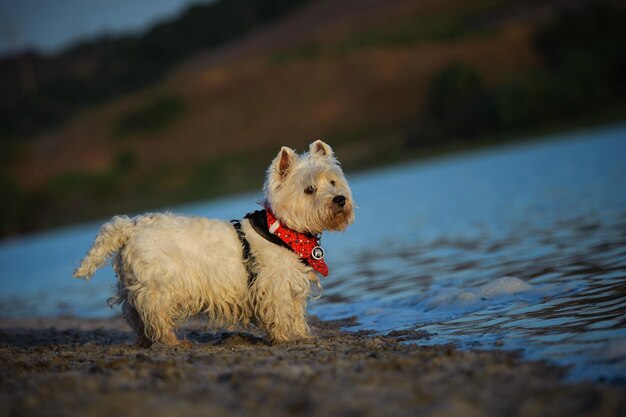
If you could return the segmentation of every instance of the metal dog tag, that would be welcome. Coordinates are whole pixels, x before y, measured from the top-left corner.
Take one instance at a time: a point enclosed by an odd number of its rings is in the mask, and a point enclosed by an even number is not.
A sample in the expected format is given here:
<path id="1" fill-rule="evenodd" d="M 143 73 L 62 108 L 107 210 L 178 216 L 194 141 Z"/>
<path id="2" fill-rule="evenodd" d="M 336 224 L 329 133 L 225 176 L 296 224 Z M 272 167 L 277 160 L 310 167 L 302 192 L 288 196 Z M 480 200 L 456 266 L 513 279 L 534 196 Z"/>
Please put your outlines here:
<path id="1" fill-rule="evenodd" d="M 319 260 L 324 258 L 324 251 L 322 247 L 318 246 L 317 246 L 312 249 L 311 254 L 314 259 Z"/>

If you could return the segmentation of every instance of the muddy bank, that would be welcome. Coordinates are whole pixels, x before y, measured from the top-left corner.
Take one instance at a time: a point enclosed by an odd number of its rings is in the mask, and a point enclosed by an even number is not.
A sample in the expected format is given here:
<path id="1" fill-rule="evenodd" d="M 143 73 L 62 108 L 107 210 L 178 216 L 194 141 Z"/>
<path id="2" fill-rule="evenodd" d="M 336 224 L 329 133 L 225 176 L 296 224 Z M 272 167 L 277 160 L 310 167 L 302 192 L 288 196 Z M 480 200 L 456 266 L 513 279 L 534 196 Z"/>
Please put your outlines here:
<path id="1" fill-rule="evenodd" d="M 447 347 L 419 347 L 400 342 L 421 335 L 399 332 L 382 337 L 338 331 L 338 323 L 313 322 L 317 337 L 309 341 L 271 346 L 259 335 L 242 332 L 222 332 L 209 329 L 200 322 L 190 323 L 182 332 L 195 343 L 191 349 L 156 346 L 144 350 L 133 346 L 134 337 L 121 320 L 95 320 L 61 318 L 34 320 L 0 320 L 0 416 L 210 416 L 290 416 L 294 415 L 371 416 L 595 416 L 626 415 L 626 388 L 590 383 L 566 383 L 562 380 L 567 370 L 537 362 L 525 362 L 511 354 L 494 351 L 460 351 Z"/>

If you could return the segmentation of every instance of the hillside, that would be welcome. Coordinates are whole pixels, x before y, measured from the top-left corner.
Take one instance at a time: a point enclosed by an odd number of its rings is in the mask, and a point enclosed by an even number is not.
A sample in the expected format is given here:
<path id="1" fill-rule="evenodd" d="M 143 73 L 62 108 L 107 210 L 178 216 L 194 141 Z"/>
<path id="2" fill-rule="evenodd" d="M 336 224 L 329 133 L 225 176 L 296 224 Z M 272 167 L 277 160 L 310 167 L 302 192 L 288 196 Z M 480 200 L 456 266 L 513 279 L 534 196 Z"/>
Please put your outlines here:
<path id="1" fill-rule="evenodd" d="M 0 138 L 18 139 L 52 128 L 65 121 L 80 109 L 158 82 L 167 71 L 198 51 L 216 47 L 270 23 L 311 0 L 220 0 L 207 3 L 197 2 L 179 15 L 157 23 L 146 31 L 119 35 L 103 35 L 97 38 L 80 40 L 66 50 L 51 56 L 29 51 L 0 59 L 0 90 L 4 93 L 0 97 Z M 51 19 L 65 19 L 67 16 L 51 16 Z"/>
<path id="2" fill-rule="evenodd" d="M 505 135 L 520 129 L 563 122 L 601 112 L 622 114 L 624 83 L 619 75 L 626 66 L 619 39 L 626 39 L 624 10 L 616 6 L 592 7 L 591 2 L 569 1 L 550 2 L 434 0 L 320 0 L 304 6 L 271 25 L 254 31 L 242 38 L 198 54 L 169 69 L 164 77 L 142 89 L 75 112 L 64 124 L 10 146 L 2 185 L 3 201 L 9 201 L 2 214 L 2 232 L 7 234 L 123 212 L 141 210 L 260 187 L 264 168 L 281 144 L 301 150 L 311 139 L 322 138 L 331 143 L 349 171 L 457 144 L 470 144 L 487 135 Z M 581 47 L 573 33 L 592 33 Z"/>

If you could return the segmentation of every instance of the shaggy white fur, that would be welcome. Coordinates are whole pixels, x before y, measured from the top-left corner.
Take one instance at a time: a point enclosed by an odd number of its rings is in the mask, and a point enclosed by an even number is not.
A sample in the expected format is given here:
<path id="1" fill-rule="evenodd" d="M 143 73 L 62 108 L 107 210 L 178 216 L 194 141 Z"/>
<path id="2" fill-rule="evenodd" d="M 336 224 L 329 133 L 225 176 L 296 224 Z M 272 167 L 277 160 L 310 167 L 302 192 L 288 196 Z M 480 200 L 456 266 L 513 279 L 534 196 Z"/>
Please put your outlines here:
<path id="1" fill-rule="evenodd" d="M 118 278 L 117 295 L 108 300 L 110 305 L 122 304 L 124 318 L 139 337 L 138 344 L 147 346 L 156 341 L 172 345 L 190 343 L 176 338 L 175 329 L 186 319 L 201 314 L 225 327 L 254 323 L 266 331 L 272 341 L 279 342 L 308 337 L 310 333 L 306 318 L 306 301 L 310 293 L 310 282 L 319 282 L 313 269 L 301 262 L 294 252 L 270 242 L 256 232 L 247 219 L 242 221 L 242 229 L 250 246 L 257 278 L 248 286 L 248 272 L 242 260 L 243 251 L 241 242 L 233 226 L 225 221 L 163 213 L 133 217 L 118 216 L 102 226 L 92 247 L 73 275 L 78 278 L 89 278 L 113 256 L 113 266 Z M 300 155 L 284 146 L 268 168 L 264 188 L 266 201 L 279 221 L 297 232 L 317 234 L 327 230 L 343 230 L 355 220 L 351 191 L 331 147 L 319 140 L 309 145 L 309 152 Z"/>

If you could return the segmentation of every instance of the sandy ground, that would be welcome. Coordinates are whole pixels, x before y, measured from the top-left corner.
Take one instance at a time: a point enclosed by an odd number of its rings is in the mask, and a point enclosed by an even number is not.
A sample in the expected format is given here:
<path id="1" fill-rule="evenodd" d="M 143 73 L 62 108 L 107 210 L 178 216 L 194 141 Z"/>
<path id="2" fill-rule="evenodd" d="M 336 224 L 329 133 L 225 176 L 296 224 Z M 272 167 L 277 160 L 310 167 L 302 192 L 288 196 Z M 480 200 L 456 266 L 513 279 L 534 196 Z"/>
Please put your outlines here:
<path id="1" fill-rule="evenodd" d="M 339 331 L 339 324 L 312 320 L 317 336 L 309 341 L 271 346 L 261 337 L 250 333 L 213 331 L 198 321 L 190 324 L 181 332 L 195 343 L 191 349 L 157 346 L 144 350 L 133 346 L 134 337 L 121 320 L 91 320 L 72 318 L 31 320 L 0 320 L 0 416 L 278 416 L 508 416 L 626 416 L 626 388 L 592 383 L 567 383 L 562 379 L 567 370 L 538 362 L 523 361 L 513 354 L 496 351 L 460 351 L 446 346 L 420 347 L 402 342 L 421 337 L 420 333 L 394 332 L 385 336 L 373 336 L 367 332 L 351 333 Z"/>

